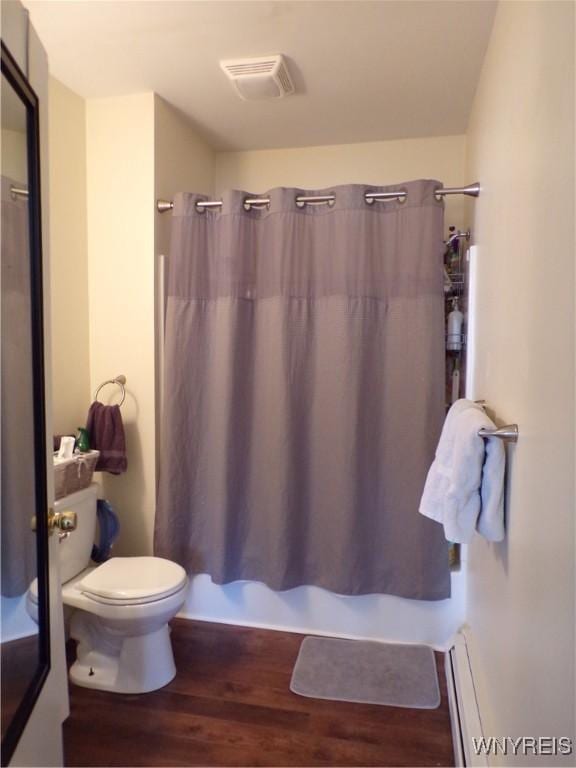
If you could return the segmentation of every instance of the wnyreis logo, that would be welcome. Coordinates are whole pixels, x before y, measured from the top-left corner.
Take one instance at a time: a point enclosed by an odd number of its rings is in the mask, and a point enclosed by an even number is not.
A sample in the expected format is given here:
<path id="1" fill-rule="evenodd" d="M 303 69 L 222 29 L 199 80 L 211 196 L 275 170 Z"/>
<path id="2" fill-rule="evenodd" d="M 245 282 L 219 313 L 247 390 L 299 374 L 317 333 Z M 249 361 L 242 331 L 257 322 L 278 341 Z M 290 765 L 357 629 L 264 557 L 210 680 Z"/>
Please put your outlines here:
<path id="1" fill-rule="evenodd" d="M 573 753 L 573 746 L 572 739 L 568 737 L 548 737 L 544 736 L 536 737 L 523 736 L 515 738 L 503 736 L 505 737 L 490 737 L 472 738 L 473 751 L 477 755 L 495 756 L 500 755 L 519 755 L 523 756 L 536 755 L 554 756 L 559 755 L 569 755 Z"/>

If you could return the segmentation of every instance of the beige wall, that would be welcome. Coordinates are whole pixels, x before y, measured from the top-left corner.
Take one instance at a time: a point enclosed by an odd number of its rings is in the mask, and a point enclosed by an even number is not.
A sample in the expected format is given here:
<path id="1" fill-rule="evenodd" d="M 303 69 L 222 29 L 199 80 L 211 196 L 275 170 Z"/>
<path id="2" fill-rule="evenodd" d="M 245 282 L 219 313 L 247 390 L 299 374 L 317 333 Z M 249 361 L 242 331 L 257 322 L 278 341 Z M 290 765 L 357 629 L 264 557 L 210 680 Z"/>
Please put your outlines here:
<path id="1" fill-rule="evenodd" d="M 519 423 L 520 440 L 509 452 L 506 540 L 494 546 L 476 537 L 469 551 L 468 595 L 471 661 L 486 735 L 574 735 L 574 126 L 574 4 L 558 2 L 502 2 L 499 8 L 475 100 L 469 134 L 468 176 L 482 182 L 482 194 L 474 205 L 473 229 L 478 248 L 477 362 L 473 396 L 486 399 L 500 420 Z M 532 764 L 535 759 L 508 757 L 502 763 Z M 541 761 L 548 766 L 557 761 L 547 756 Z"/>
<path id="2" fill-rule="evenodd" d="M 52 349 L 52 388 L 53 428 L 56 434 L 74 433 L 78 426 L 84 425 L 90 400 L 88 304 L 87 212 L 86 207 L 86 118 L 85 101 L 52 77 L 49 84 L 49 188 L 51 211 L 50 241 L 51 245 Z"/>
<path id="3" fill-rule="evenodd" d="M 122 528 L 115 554 L 143 554 L 149 551 L 155 502 L 155 437 L 154 318 L 154 94 L 145 93 L 130 96 L 87 100 L 86 108 L 88 243 L 90 386 L 91 392 L 104 380 L 123 373 L 127 378 L 127 395 L 122 411 L 127 441 L 129 467 L 126 474 L 118 476 L 101 473 L 103 495 L 111 501 L 119 514 Z M 100 401 L 117 402 L 117 388 L 108 385 L 101 393 Z"/>
<path id="4" fill-rule="evenodd" d="M 193 127 L 185 116 L 160 97 L 155 94 L 155 194 L 171 200 L 175 192 L 184 191 L 193 191 L 212 194 L 214 183 L 214 169 L 215 154 L 211 147 L 198 137 Z M 169 221 L 169 216 L 162 219 Z M 163 230 L 169 231 L 169 226 Z"/>
<path id="5" fill-rule="evenodd" d="M 442 137 L 298 148 L 218 153 L 216 157 L 215 191 L 218 196 L 224 189 L 237 188 L 260 194 L 276 186 L 291 186 L 315 189 L 350 183 L 364 183 L 378 185 L 393 184 L 419 178 L 436 178 L 447 186 L 456 186 L 476 180 L 465 178 L 465 136 L 447 136 Z M 446 223 L 459 226 L 464 218 L 464 203 L 461 197 L 457 196 L 446 200 Z"/>
<path id="6" fill-rule="evenodd" d="M 166 253 L 168 244 L 169 216 L 154 215 L 156 197 L 172 198 L 176 191 L 191 189 L 212 194 L 213 170 L 213 152 L 196 135 L 189 123 L 172 107 L 152 93 L 113 98 L 88 100 L 86 109 L 88 234 L 90 359 L 90 387 L 92 391 L 104 380 L 122 373 L 127 377 L 127 397 L 122 409 L 127 442 L 129 468 L 126 474 L 116 477 L 103 473 L 100 477 L 104 496 L 112 502 L 121 518 L 121 535 L 114 554 L 123 555 L 152 554 L 157 471 L 159 422 L 159 366 L 155 363 L 160 342 L 161 310 L 159 291 L 162 275 L 160 255 Z M 117 402 L 117 389 L 108 386 L 99 397 L 104 402 Z"/>
<path id="7" fill-rule="evenodd" d="M 159 96 L 155 96 L 155 145 L 154 152 L 155 174 L 155 199 L 172 200 L 176 192 L 185 191 L 192 191 L 213 195 L 215 154 L 211 148 L 198 137 L 187 119 Z M 155 212 L 156 284 L 156 413 L 157 477 L 160 469 L 161 404 L 162 400 L 163 380 L 162 362 L 163 358 L 163 315 L 164 303 L 163 278 L 169 247 L 171 217 L 169 213 Z"/>

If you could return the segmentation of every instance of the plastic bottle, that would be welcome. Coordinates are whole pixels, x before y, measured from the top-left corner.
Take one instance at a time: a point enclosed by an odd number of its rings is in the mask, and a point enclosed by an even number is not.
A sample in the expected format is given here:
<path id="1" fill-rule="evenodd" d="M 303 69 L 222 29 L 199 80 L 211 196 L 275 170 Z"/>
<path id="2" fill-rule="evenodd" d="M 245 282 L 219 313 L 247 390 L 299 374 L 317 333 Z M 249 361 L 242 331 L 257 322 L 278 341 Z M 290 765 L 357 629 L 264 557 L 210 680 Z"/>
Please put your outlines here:
<path id="1" fill-rule="evenodd" d="M 87 430 L 83 427 L 78 427 L 78 435 L 76 439 L 76 448 L 82 453 L 90 451 L 90 445 L 89 438 Z"/>
<path id="2" fill-rule="evenodd" d="M 460 368 L 459 361 L 460 360 L 456 359 L 454 365 L 451 382 L 451 403 L 455 403 L 459 399 L 460 395 Z"/>
<path id="3" fill-rule="evenodd" d="M 453 300 L 453 306 L 452 311 L 448 314 L 447 323 L 447 329 L 446 348 L 450 351 L 460 351 L 462 348 L 462 339 L 463 313 L 460 311 L 457 296 Z"/>

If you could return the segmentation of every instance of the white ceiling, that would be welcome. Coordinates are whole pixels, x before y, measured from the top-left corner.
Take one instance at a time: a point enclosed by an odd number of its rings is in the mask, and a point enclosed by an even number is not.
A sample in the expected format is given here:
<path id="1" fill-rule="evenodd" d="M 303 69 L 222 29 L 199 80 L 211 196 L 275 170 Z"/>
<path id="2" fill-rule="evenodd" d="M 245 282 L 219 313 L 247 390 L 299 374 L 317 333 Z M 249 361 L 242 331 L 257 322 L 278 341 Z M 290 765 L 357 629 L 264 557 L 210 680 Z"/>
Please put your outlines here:
<path id="1" fill-rule="evenodd" d="M 47 50 L 52 74 L 83 97 L 101 97 L 153 90 L 183 112 L 215 148 L 228 150 L 347 143 L 399 138 L 458 134 L 464 132 L 497 4 L 489 0 L 24 0 L 35 27 Z M 219 59 L 275 54 L 285 54 L 298 93 L 282 100 L 266 102 L 242 102 L 218 66 Z"/>

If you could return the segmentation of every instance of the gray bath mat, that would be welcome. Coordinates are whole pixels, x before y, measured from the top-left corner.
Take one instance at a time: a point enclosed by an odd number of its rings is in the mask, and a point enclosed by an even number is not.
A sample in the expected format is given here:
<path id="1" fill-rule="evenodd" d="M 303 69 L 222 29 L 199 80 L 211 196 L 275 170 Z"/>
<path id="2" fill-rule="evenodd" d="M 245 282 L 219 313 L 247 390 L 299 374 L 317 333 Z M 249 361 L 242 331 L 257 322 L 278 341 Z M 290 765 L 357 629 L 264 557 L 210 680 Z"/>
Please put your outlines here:
<path id="1" fill-rule="evenodd" d="M 318 637 L 306 637 L 302 642 L 293 673 L 290 688 L 295 693 L 306 697 L 409 708 L 434 709 L 440 705 L 440 696 L 435 659 L 432 649 L 426 646 L 392 644 Z"/>

